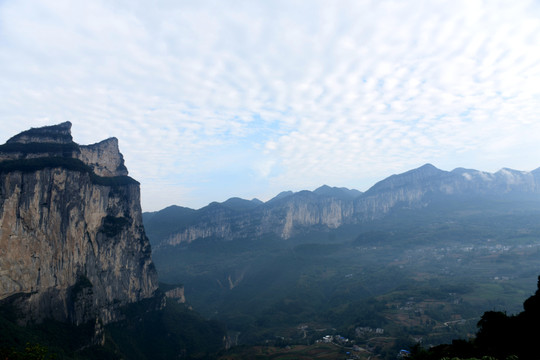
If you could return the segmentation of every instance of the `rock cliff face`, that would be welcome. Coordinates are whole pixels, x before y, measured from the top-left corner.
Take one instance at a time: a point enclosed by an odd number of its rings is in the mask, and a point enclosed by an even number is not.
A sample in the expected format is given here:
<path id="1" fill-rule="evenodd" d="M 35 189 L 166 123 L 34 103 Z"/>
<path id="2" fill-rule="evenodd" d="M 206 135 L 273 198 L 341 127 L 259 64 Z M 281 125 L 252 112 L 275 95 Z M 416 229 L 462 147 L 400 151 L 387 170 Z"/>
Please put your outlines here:
<path id="1" fill-rule="evenodd" d="M 175 300 L 178 303 L 185 303 L 186 301 L 184 293 L 184 289 L 183 286 L 181 287 L 177 287 L 173 289 L 165 291 L 165 295 L 167 298 Z"/>
<path id="2" fill-rule="evenodd" d="M 321 196 L 308 191 L 304 191 L 277 200 L 271 205 L 262 210 L 262 219 L 259 231 L 261 234 L 268 233 L 274 229 L 281 238 L 287 239 L 308 227 L 336 228 L 346 223 L 351 217 L 353 209 L 351 199 L 341 199 L 328 195 Z"/>
<path id="3" fill-rule="evenodd" d="M 320 229 L 335 229 L 354 220 L 354 200 L 362 192 L 327 187 L 323 187 L 313 192 L 303 191 L 296 193 L 283 193 L 266 203 L 254 200 L 231 199 L 223 203 L 213 203 L 199 210 L 195 210 L 178 207 L 173 207 L 163 210 L 164 218 L 171 219 L 170 223 L 162 221 L 161 212 L 154 213 L 152 217 L 146 214 L 147 218 L 146 225 L 150 234 L 159 229 L 173 229 L 167 234 L 160 233 L 159 243 L 163 245 L 177 245 L 183 243 L 189 243 L 200 238 L 216 238 L 228 240 L 254 238 L 266 235 L 271 235 L 286 239 L 298 234 L 305 230 L 312 229 L 316 227 Z"/>
<path id="4" fill-rule="evenodd" d="M 160 223 L 161 230 L 159 234 L 153 232 L 154 222 L 159 223 L 161 217 L 159 212 L 146 217 L 146 225 L 156 246 L 189 243 L 197 239 L 210 238 L 229 240 L 245 238 L 256 238 L 268 234 L 284 239 L 310 231 L 335 229 L 345 225 L 355 225 L 382 218 L 395 209 L 415 209 L 424 208 L 438 200 L 477 197 L 491 198 L 505 196 L 540 196 L 540 169 L 530 172 L 503 169 L 495 173 L 490 173 L 459 168 L 452 171 L 443 171 L 429 164 L 419 168 L 400 174 L 391 176 L 379 182 L 364 193 L 347 189 L 324 186 L 314 191 L 284 192 L 265 203 L 236 199 L 233 207 L 230 200 L 221 204 L 215 203 L 198 210 L 182 208 L 182 213 L 177 216 L 166 211 L 170 224 Z M 169 229 L 168 234 L 163 233 L 165 228 Z"/>
<path id="5" fill-rule="evenodd" d="M 489 173 L 476 170 L 459 168 L 449 172 L 438 169 L 429 163 L 417 169 L 414 169 L 402 174 L 392 176 L 379 182 L 363 194 L 355 203 L 355 212 L 358 219 L 368 219 L 379 218 L 397 207 L 418 208 L 428 206 L 436 198 L 447 197 L 482 197 L 491 198 L 503 196 L 517 196 L 525 194 L 534 195 L 540 194 L 540 173 L 536 170 L 531 172 L 508 169 L 502 169 L 495 173 Z"/>
<path id="6" fill-rule="evenodd" d="M 73 142 L 70 133 L 71 123 L 64 123 L 59 125 L 29 130 L 11 138 L 5 145 L 0 146 L 0 302 L 14 304 L 24 315 L 21 322 L 38 321 L 48 318 L 80 324 L 90 321 L 111 322 L 120 318 L 118 309 L 124 305 L 153 297 L 157 288 L 157 274 L 151 260 L 150 246 L 142 224 L 139 184 L 128 176 L 115 138 L 94 145 L 80 146 Z"/>
<path id="7" fill-rule="evenodd" d="M 91 166 L 95 174 L 106 177 L 117 176 L 128 176 L 128 171 L 124 164 L 124 160 L 122 155 L 118 149 L 118 140 L 115 138 L 109 138 L 99 143 L 86 146 L 80 146 L 80 155 L 77 157 L 84 163 Z"/>

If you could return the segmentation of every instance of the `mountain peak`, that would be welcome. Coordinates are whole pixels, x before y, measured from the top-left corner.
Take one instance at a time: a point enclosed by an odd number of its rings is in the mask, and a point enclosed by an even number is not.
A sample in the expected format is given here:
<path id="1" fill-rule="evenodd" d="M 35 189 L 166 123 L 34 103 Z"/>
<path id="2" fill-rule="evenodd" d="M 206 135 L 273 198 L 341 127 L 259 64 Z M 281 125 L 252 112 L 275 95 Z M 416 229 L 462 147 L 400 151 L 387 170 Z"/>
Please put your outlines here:
<path id="1" fill-rule="evenodd" d="M 441 176 L 445 174 L 449 174 L 448 172 L 441 170 L 431 164 L 427 163 L 418 168 L 399 174 L 393 175 L 377 183 L 368 190 L 367 193 L 373 193 L 411 185 L 417 186 L 424 182 Z"/>
<path id="2" fill-rule="evenodd" d="M 277 200 L 290 196 L 294 194 L 294 192 L 289 190 L 290 191 L 285 191 L 281 192 L 273 198 L 269 200 L 269 202 Z"/>
<path id="3" fill-rule="evenodd" d="M 447 172 L 440 169 L 429 163 L 427 163 L 417 168 L 413 169 L 401 174 L 395 176 L 411 176 L 430 177 L 436 175 L 440 175 Z"/>
<path id="4" fill-rule="evenodd" d="M 128 171 L 124 164 L 123 156 L 120 152 L 117 138 L 111 137 L 95 144 L 80 146 L 80 154 L 78 156 L 83 162 L 92 167 L 96 174 L 102 176 L 119 176 L 128 175 Z"/>
<path id="5" fill-rule="evenodd" d="M 34 143 L 49 143 L 68 144 L 73 142 L 71 131 L 72 124 L 69 121 L 55 125 L 29 129 L 18 134 L 9 139 L 6 143 L 8 144 L 19 143 L 23 144 Z"/>
<path id="6" fill-rule="evenodd" d="M 128 171 L 124 164 L 123 156 L 120 152 L 117 138 L 112 137 L 95 144 L 87 145 L 79 145 L 74 142 L 71 133 L 72 124 L 69 122 L 65 122 L 56 125 L 34 128 L 24 131 L 10 138 L 4 145 L 0 145 L 0 162 L 7 161 L 32 161 L 38 158 L 48 158 L 52 159 L 63 158 L 68 158 L 80 160 L 86 165 L 90 167 L 96 175 L 104 177 L 123 176 L 128 175 Z"/>
<path id="7" fill-rule="evenodd" d="M 331 187 L 327 185 L 323 185 L 312 192 L 316 194 L 323 196 L 328 196 L 337 198 L 350 199 L 354 198 L 362 194 L 360 191 L 343 187 Z"/>
<path id="8" fill-rule="evenodd" d="M 252 201 L 254 200 L 248 200 L 237 197 L 233 197 L 220 204 L 226 206 L 231 209 L 239 211 L 247 210 L 252 209 L 260 205 L 263 202 Z"/>
<path id="9" fill-rule="evenodd" d="M 430 171 L 430 172 L 434 171 L 438 172 L 442 171 L 430 163 L 427 163 L 415 169 L 410 170 L 413 171 Z"/>

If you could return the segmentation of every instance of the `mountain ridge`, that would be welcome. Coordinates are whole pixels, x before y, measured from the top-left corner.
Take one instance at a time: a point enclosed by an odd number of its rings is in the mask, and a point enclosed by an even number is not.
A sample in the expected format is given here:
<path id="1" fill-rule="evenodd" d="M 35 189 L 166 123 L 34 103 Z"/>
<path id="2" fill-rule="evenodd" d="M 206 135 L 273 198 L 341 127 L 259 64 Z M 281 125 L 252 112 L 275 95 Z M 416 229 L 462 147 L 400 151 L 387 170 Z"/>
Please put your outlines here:
<path id="1" fill-rule="evenodd" d="M 245 238 L 258 238 L 270 234 L 284 240 L 312 229 L 325 230 L 335 229 L 345 225 L 360 224 L 364 222 L 382 218 L 394 210 L 410 208 L 423 208 L 442 197 L 469 197 L 474 196 L 487 197 L 510 196 L 528 194 L 540 195 L 540 168 L 529 172 L 504 168 L 494 173 L 485 172 L 472 169 L 458 168 L 451 171 L 442 170 L 429 163 L 400 174 L 394 174 L 378 182 L 364 192 L 352 189 L 332 187 L 324 185 L 312 191 L 305 190 L 294 192 L 285 190 L 266 202 L 257 203 L 245 208 L 226 206 L 232 202 L 247 204 L 249 200 L 232 198 L 222 203 L 215 202 L 192 212 L 189 220 L 177 218 L 177 223 L 182 225 L 165 235 L 155 236 L 150 216 L 159 212 L 145 213 L 145 224 L 150 238 L 154 246 L 177 245 L 207 238 L 229 240 Z"/>

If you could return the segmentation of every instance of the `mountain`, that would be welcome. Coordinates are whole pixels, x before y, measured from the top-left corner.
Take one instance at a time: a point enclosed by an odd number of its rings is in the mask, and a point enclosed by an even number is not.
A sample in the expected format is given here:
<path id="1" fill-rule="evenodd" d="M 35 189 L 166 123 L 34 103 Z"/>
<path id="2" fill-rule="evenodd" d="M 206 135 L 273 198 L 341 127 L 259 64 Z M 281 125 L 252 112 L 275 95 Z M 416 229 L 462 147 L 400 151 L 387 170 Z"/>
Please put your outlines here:
<path id="1" fill-rule="evenodd" d="M 218 238 L 228 240 L 239 238 L 245 239 L 271 235 L 283 238 L 289 238 L 303 228 L 308 227 L 337 228 L 350 218 L 353 212 L 353 200 L 358 192 L 353 190 L 324 187 L 315 191 L 284 192 L 265 203 L 258 201 L 233 198 L 221 203 L 214 202 L 198 210 L 187 210 L 175 218 L 171 217 L 169 208 L 156 212 L 144 214 L 145 226 L 150 237 L 156 246 L 165 245 L 176 245 L 206 238 Z M 164 227 L 157 224 L 162 223 L 165 217 L 170 226 Z"/>
<path id="2" fill-rule="evenodd" d="M 166 209 L 158 212 L 145 214 L 145 224 L 151 241 L 157 246 L 185 244 L 200 239 L 221 239 L 225 240 L 246 239 L 254 239 L 269 236 L 285 239 L 312 232 L 323 231 L 330 231 L 346 226 L 355 226 L 365 224 L 377 219 L 382 219 L 394 212 L 420 209 L 445 203 L 459 201 L 463 203 L 486 200 L 540 197 L 540 169 L 530 172 L 505 169 L 492 173 L 460 168 L 450 171 L 442 171 L 429 163 L 420 167 L 401 174 L 393 175 L 377 183 L 364 193 L 356 190 L 324 186 L 313 191 L 283 192 L 265 203 L 249 201 L 236 198 L 230 199 L 223 203 L 212 203 L 198 210 L 187 210 L 172 217 Z M 162 222 L 165 217 L 169 225 L 163 226 L 155 225 Z"/>
<path id="3" fill-rule="evenodd" d="M 182 286 L 158 284 L 157 272 L 151 257 L 150 243 L 145 233 L 141 208 L 139 182 L 129 177 L 115 137 L 86 147 L 73 142 L 70 122 L 57 125 L 31 129 L 10 138 L 0 149 L 0 358 L 125 359 L 158 359 L 183 358 L 209 358 L 224 345 L 224 329 L 221 324 L 205 320 L 186 304 Z M 190 209 L 173 207 L 165 211 L 176 220 L 179 215 L 189 218 Z M 157 224 L 169 224 L 166 215 Z"/>
<path id="4" fill-rule="evenodd" d="M 360 358 L 395 359 L 399 351 L 421 340 L 427 346 L 440 344 L 474 333 L 476 324 L 485 309 L 505 309 L 516 312 L 537 275 L 540 232 L 540 170 L 528 172 L 505 169 L 492 173 L 460 168 L 448 172 L 428 164 L 382 180 L 363 193 L 350 190 L 323 186 L 313 191 L 283 192 L 267 202 L 249 206 L 247 200 L 234 199 L 223 203 L 214 202 L 198 210 L 174 207 L 143 216 L 154 251 L 153 258 L 163 281 L 183 283 L 191 304 L 208 317 L 225 323 L 237 344 L 315 345 L 329 335 L 339 335 L 352 340 L 361 348 Z"/>
<path id="5" fill-rule="evenodd" d="M 73 142 L 70 131 L 71 123 L 67 122 L 59 125 L 31 129 L 13 137 L 0 147 L 0 249 L 2 253 L 0 260 L 0 299 L 3 304 L 9 303 L 18 307 L 23 315 L 19 322 L 39 322 L 46 318 L 78 324 L 99 321 L 104 324 L 120 319 L 119 307 L 154 297 L 158 287 L 156 271 L 151 259 L 150 246 L 142 224 L 139 183 L 128 176 L 116 137 L 93 145 L 81 146 Z"/>
<path id="6" fill-rule="evenodd" d="M 352 199 L 359 196 L 363 193 L 354 189 L 348 189 L 343 187 L 337 188 L 339 187 L 331 187 L 327 185 L 323 185 L 312 192 L 318 195 L 346 199 Z"/>

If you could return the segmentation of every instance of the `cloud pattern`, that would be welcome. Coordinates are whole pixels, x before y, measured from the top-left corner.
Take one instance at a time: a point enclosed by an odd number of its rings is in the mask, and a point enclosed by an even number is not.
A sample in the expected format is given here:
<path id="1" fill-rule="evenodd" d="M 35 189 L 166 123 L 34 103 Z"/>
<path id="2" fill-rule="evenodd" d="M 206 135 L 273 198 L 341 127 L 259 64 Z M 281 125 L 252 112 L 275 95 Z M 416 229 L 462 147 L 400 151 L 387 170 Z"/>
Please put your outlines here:
<path id="1" fill-rule="evenodd" d="M 23 0 L 15 2 L 0 2 L 0 100 L 2 140 L 27 128 L 72 120 L 75 141 L 88 144 L 110 136 L 118 136 L 130 173 L 142 183 L 143 210 L 155 210 L 173 204 L 197 207 L 233 196 L 268 198 L 283 190 L 311 189 L 324 184 L 365 189 L 383 177 L 430 162 L 446 170 L 461 166 L 493 171 L 503 166 L 531 170 L 539 166 L 540 120 L 540 6 L 537 1 L 475 0 L 441 1 L 239 1 L 164 1 L 154 6 L 142 1 L 47 2 Z"/>

